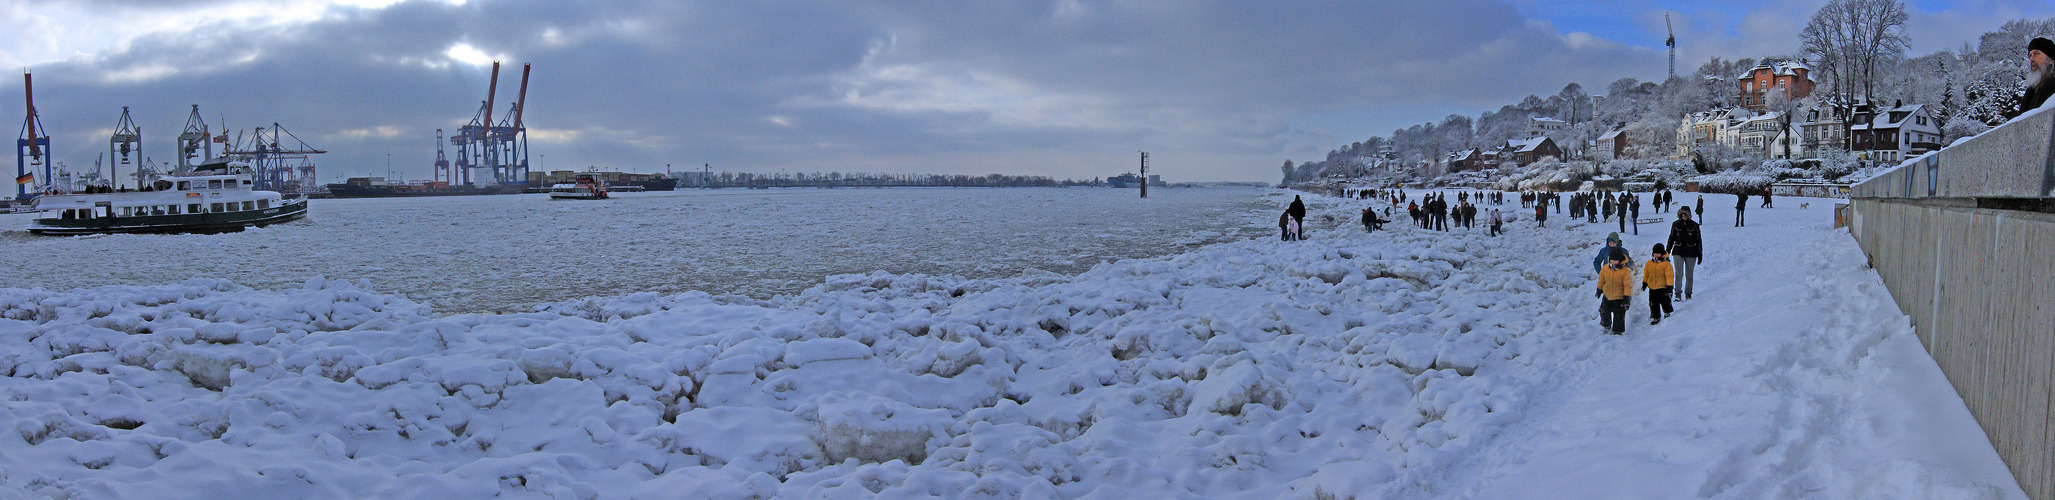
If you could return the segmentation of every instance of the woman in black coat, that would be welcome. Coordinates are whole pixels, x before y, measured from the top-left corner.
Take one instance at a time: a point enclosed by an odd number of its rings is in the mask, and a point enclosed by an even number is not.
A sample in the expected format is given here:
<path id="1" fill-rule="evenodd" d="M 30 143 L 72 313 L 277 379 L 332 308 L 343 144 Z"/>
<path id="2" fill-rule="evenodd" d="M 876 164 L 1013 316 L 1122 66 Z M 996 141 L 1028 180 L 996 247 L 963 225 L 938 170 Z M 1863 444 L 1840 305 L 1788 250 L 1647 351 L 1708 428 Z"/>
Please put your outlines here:
<path id="1" fill-rule="evenodd" d="M 1689 299 L 1692 294 L 1692 287 L 1695 283 L 1695 267 L 1702 262 L 1703 249 L 1699 223 L 1693 220 L 1691 207 L 1678 209 L 1678 219 L 1674 222 L 1665 246 L 1670 251 L 1671 261 L 1675 267 L 1673 296 L 1683 299 Z"/>

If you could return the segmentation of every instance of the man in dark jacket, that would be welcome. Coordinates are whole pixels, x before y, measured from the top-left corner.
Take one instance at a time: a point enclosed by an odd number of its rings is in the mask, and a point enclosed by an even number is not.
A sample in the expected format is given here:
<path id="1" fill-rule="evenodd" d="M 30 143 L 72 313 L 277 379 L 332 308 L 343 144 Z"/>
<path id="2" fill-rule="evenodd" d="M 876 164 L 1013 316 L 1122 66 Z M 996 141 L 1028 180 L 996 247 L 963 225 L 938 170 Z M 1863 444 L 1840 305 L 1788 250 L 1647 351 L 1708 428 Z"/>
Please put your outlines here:
<path id="1" fill-rule="evenodd" d="M 1693 213 L 1701 217 L 1705 215 L 1705 208 L 1703 194 L 1699 194 L 1697 198 L 1695 207 Z"/>
<path id="2" fill-rule="evenodd" d="M 2035 38 L 2029 43 L 2027 55 L 2029 70 L 2025 92 L 2019 98 L 2016 111 L 2007 114 L 2007 118 L 2014 117 L 2042 106 L 2055 91 L 2055 70 L 2051 70 L 2051 66 L 2055 64 L 2055 42 L 2047 38 Z"/>
<path id="3" fill-rule="evenodd" d="M 1746 205 L 1749 195 L 1745 193 L 1737 194 L 1736 216 L 1735 227 L 1745 227 L 1745 211 Z"/>
<path id="4" fill-rule="evenodd" d="M 1680 292 L 1679 298 L 1688 300 L 1692 293 L 1692 286 L 1695 282 L 1695 268 L 1702 260 L 1703 251 L 1699 224 L 1692 219 L 1692 210 L 1688 207 L 1678 209 L 1678 221 L 1673 222 L 1672 229 L 1665 246 L 1671 253 L 1672 261 L 1675 266 L 1676 285 L 1672 289 L 1674 294 Z"/>
<path id="5" fill-rule="evenodd" d="M 1293 234 L 1294 239 L 1303 239 L 1304 218 L 1306 213 L 1306 209 L 1305 205 L 1299 196 L 1295 195 L 1293 202 L 1289 205 L 1287 212 L 1291 219 L 1299 224 L 1299 231 Z"/>
<path id="6" fill-rule="evenodd" d="M 1639 209 L 1640 201 L 1637 196 L 1630 196 L 1628 199 L 1628 218 L 1633 220 L 1633 234 L 1638 235 L 1638 229 Z"/>

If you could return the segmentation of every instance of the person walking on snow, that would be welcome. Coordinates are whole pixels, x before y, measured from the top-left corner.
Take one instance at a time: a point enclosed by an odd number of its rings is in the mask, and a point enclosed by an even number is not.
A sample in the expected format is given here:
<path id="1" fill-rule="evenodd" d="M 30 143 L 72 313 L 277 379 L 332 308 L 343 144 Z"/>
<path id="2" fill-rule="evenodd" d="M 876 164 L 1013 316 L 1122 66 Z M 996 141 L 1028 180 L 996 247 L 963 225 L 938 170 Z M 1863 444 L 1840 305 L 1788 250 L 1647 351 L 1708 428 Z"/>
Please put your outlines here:
<path id="1" fill-rule="evenodd" d="M 1628 202 L 1630 218 L 1633 222 L 1633 234 L 1638 236 L 1639 201 L 1638 197 L 1631 197 Z"/>
<path id="2" fill-rule="evenodd" d="M 1607 236 L 1605 244 L 1593 258 L 1593 266 L 1595 272 L 1601 271 L 1604 264 L 1607 258 L 1615 253 L 1619 254 L 1623 260 L 1632 260 L 1623 247 L 1619 233 L 1611 233 Z"/>
<path id="3" fill-rule="evenodd" d="M 1696 201 L 1696 205 L 1692 213 L 1696 214 L 1703 217 L 1705 213 L 1705 208 L 1703 194 L 1699 194 Z"/>
<path id="4" fill-rule="evenodd" d="M 1491 236 L 1497 236 L 1503 233 L 1500 209 L 1495 208 L 1491 210 L 1490 226 L 1489 228 Z"/>
<path id="5" fill-rule="evenodd" d="M 1682 294 L 1680 298 L 1688 301 L 1692 295 L 1692 289 L 1695 284 L 1695 268 L 1702 260 L 1702 243 L 1699 223 L 1692 220 L 1692 210 L 1688 207 L 1678 209 L 1678 220 L 1674 222 L 1667 240 L 1667 247 L 1674 256 L 1675 269 L 1673 275 Z"/>
<path id="6" fill-rule="evenodd" d="M 1299 196 L 1295 195 L 1293 202 L 1288 206 L 1288 212 L 1294 223 L 1293 227 L 1293 231 L 1295 239 L 1303 239 L 1302 228 L 1307 208 Z"/>
<path id="7" fill-rule="evenodd" d="M 1773 204 L 1771 188 L 1765 187 L 1762 193 L 1762 202 L 1759 208 L 1774 208 Z"/>
<path id="8" fill-rule="evenodd" d="M 1736 212 L 1736 216 L 1735 227 L 1745 227 L 1745 210 L 1748 196 L 1745 192 L 1738 195 L 1737 204 L 1735 208 Z"/>
<path id="9" fill-rule="evenodd" d="M 1537 227 L 1545 227 L 1548 211 L 1548 204 L 1544 203 L 1537 203 L 1535 207 L 1536 215 Z"/>
<path id="10" fill-rule="evenodd" d="M 1608 328 L 1612 334 L 1620 335 L 1625 333 L 1625 316 L 1634 290 L 1632 286 L 1633 270 L 1625 264 L 1628 258 L 1624 249 L 1614 246 L 1609 246 L 1605 265 L 1600 269 L 1596 295 L 1603 300 L 1600 306 L 1602 328 Z"/>
<path id="11" fill-rule="evenodd" d="M 1618 202 L 1615 207 L 1615 214 L 1618 218 L 1617 223 L 1619 227 L 1618 231 L 1623 233 L 1627 231 L 1627 202 L 1629 198 L 1625 193 L 1621 193 L 1618 197 Z"/>
<path id="12" fill-rule="evenodd" d="M 1282 233 L 1282 241 L 1293 241 L 1293 223 L 1288 209 L 1280 214 L 1279 226 Z"/>
<path id="13" fill-rule="evenodd" d="M 1649 291 L 1649 305 L 1651 313 L 1651 326 L 1655 325 L 1673 312 L 1670 298 L 1674 283 L 1674 274 L 1663 244 L 1657 243 L 1652 250 L 1651 257 L 1643 267 L 1643 289 Z"/>

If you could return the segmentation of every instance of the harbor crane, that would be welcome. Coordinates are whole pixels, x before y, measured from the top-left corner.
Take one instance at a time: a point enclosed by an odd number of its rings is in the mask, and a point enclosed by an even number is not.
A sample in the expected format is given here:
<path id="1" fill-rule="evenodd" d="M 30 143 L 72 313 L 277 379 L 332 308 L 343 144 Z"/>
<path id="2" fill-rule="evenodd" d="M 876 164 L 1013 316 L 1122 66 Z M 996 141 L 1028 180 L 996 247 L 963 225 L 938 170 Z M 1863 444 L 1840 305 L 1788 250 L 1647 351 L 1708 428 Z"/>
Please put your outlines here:
<path id="1" fill-rule="evenodd" d="M 51 162 L 49 158 L 50 146 L 49 136 L 38 121 L 38 115 L 33 99 L 31 74 L 24 73 L 24 89 L 26 105 L 26 118 L 20 137 L 17 141 L 17 201 L 26 202 L 34 198 L 36 194 L 30 192 L 29 185 L 39 181 L 48 186 L 53 180 Z M 37 166 L 43 168 L 40 179 L 33 174 Z"/>

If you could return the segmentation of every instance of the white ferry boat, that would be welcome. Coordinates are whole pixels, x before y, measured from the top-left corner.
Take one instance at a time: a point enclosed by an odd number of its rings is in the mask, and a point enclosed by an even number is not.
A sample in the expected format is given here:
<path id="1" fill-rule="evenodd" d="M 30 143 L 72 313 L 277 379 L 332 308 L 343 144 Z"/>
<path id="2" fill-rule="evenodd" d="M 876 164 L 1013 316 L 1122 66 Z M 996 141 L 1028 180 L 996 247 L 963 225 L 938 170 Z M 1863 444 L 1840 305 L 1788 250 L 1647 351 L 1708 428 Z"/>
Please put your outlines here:
<path id="1" fill-rule="evenodd" d="M 552 200 L 566 199 L 571 200 L 596 200 L 608 198 L 608 188 L 598 180 L 597 176 L 589 174 L 577 174 L 574 183 L 558 184 L 553 185 L 550 192 L 550 196 Z"/>
<path id="2" fill-rule="evenodd" d="M 35 207 L 42 214 L 30 225 L 29 232 L 46 235 L 72 235 L 126 233 L 211 233 L 240 231 L 244 228 L 291 221 L 306 216 L 307 204 L 305 197 L 284 198 L 279 192 L 254 190 L 251 167 L 243 162 L 216 161 L 197 166 L 189 173 L 164 177 L 145 190 L 55 194 L 42 195 L 35 199 Z"/>

